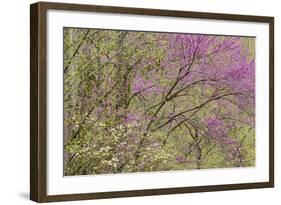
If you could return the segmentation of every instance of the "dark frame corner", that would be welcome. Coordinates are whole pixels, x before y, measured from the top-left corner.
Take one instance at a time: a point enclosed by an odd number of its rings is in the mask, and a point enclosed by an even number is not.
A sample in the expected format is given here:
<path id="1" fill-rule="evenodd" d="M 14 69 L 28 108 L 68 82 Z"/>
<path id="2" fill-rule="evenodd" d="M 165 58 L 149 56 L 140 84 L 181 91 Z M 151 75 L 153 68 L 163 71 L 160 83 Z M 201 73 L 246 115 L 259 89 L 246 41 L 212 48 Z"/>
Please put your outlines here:
<path id="1" fill-rule="evenodd" d="M 80 200 L 106 198 L 125 197 L 184 193 L 217 191 L 274 187 L 274 17 L 239 15 L 211 13 L 151 9 L 102 6 L 75 4 L 54 3 L 44 2 L 40 2 L 30 5 L 30 199 L 37 202 L 50 202 L 57 201 Z M 269 107 L 270 111 L 269 122 L 270 120 L 269 147 L 270 152 L 269 167 L 269 181 L 265 182 L 219 185 L 191 187 L 141 190 L 95 193 L 63 195 L 47 195 L 46 170 L 46 116 L 47 112 L 46 107 L 46 13 L 48 9 L 68 10 L 85 11 L 89 12 L 93 11 L 98 12 L 145 15 L 166 16 L 207 19 L 228 20 L 240 21 L 261 22 L 269 24 L 269 47 L 270 55 L 269 73 L 270 78 L 269 95 L 270 103 Z"/>

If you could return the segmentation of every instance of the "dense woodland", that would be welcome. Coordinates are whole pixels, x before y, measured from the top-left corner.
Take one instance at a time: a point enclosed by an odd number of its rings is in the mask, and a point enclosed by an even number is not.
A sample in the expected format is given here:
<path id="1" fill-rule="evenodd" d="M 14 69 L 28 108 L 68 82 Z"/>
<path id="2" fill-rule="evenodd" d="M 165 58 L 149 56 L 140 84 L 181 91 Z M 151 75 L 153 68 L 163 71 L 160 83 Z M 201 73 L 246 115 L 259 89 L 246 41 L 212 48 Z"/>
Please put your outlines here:
<path id="1" fill-rule="evenodd" d="M 121 31 L 72 28 L 64 28 L 64 167 L 64 175 L 84 175 L 118 173 L 198 169 L 255 166 L 255 39 L 250 37 L 240 37 L 188 34 Z"/>

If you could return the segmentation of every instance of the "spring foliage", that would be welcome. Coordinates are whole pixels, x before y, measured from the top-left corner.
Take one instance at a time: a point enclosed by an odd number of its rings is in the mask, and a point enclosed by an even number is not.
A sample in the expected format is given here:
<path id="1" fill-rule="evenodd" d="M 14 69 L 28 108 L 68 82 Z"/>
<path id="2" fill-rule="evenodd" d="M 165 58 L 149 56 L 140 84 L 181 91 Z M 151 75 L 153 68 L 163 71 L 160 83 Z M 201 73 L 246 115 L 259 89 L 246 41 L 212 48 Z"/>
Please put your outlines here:
<path id="1" fill-rule="evenodd" d="M 64 28 L 64 175 L 106 174 L 112 173 L 178 170 L 255 166 L 255 64 L 254 55 L 255 43 L 254 38 L 189 34 L 117 31 L 107 30 Z"/>

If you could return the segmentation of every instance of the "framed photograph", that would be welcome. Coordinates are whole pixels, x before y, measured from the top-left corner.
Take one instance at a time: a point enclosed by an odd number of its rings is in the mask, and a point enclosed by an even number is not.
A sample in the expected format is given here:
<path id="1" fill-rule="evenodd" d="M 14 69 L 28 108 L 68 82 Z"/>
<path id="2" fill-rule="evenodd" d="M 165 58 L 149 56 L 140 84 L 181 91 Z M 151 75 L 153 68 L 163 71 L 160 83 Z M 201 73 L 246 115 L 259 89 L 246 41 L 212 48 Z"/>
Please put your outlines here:
<path id="1" fill-rule="evenodd" d="M 169 194 L 274 187 L 274 17 L 133 8 L 40 2 L 30 5 L 30 61 L 31 65 L 30 100 L 30 198 L 35 201 L 42 202 Z"/>

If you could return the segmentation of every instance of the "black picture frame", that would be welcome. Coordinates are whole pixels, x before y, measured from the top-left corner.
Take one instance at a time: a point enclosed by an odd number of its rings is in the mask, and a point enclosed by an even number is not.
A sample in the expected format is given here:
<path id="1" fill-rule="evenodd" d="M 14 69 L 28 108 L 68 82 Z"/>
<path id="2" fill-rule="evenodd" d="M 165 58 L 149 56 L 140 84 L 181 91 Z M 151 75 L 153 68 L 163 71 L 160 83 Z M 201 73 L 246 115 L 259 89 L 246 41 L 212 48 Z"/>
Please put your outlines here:
<path id="1" fill-rule="evenodd" d="M 272 17 L 226 14 L 164 10 L 117 7 L 60 3 L 38 2 L 30 6 L 30 199 L 37 202 L 46 202 L 76 200 L 97 199 L 105 198 L 124 197 L 173 194 L 196 192 L 202 192 L 245 189 L 274 187 L 274 18 Z M 260 22 L 269 24 L 269 80 L 270 84 L 269 89 L 269 151 L 269 181 L 265 182 L 232 184 L 221 185 L 169 188 L 137 190 L 95 193 L 78 193 L 66 195 L 47 195 L 47 169 L 46 148 L 47 128 L 46 124 L 47 108 L 47 93 L 46 76 L 47 72 L 46 67 L 46 42 L 47 36 L 46 27 L 46 13 L 48 9 L 58 10 L 115 13 L 126 14 L 149 15 L 162 17 L 166 16 L 173 17 L 207 19 L 254 22 Z"/>

